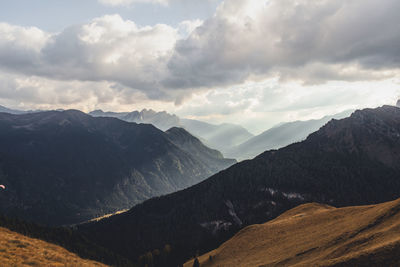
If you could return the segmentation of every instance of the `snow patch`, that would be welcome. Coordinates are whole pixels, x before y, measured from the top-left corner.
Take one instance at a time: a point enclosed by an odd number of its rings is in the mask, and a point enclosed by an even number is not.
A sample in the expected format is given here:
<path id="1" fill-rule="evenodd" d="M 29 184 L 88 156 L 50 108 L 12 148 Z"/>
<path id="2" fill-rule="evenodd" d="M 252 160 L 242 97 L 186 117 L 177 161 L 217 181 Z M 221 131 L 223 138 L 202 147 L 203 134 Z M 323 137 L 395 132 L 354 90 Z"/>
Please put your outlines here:
<path id="1" fill-rule="evenodd" d="M 261 190 L 264 192 L 266 192 L 270 194 L 270 196 L 274 196 L 277 195 L 282 194 L 282 196 L 290 200 L 298 199 L 303 200 L 305 199 L 303 195 L 299 193 L 293 192 L 283 192 L 276 189 L 270 188 L 265 188 Z"/>
<path id="2" fill-rule="evenodd" d="M 234 209 L 233 203 L 229 200 L 227 201 L 225 201 L 226 206 L 228 207 L 228 211 L 229 213 L 232 217 L 236 224 L 238 224 L 240 226 L 243 224 L 239 217 L 237 215 Z"/>
<path id="3" fill-rule="evenodd" d="M 232 224 L 231 222 L 227 222 L 222 220 L 215 220 L 217 221 L 212 221 L 199 224 L 203 227 L 211 231 L 213 235 L 214 235 L 221 230 L 227 231 Z"/>
<path id="4" fill-rule="evenodd" d="M 301 194 L 297 193 L 288 193 L 282 192 L 282 193 L 286 198 L 290 200 L 293 199 L 297 199 L 304 200 L 304 198 Z"/>

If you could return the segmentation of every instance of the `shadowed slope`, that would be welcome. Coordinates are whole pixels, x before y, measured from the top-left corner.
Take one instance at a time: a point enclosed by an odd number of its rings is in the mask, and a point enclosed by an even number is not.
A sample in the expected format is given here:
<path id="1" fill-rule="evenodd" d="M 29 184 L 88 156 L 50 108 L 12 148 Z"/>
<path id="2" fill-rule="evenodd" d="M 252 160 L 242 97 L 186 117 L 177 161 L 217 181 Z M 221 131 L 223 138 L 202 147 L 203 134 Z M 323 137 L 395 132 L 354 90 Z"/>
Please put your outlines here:
<path id="1" fill-rule="evenodd" d="M 152 197 L 173 192 L 188 187 L 233 164 L 236 161 L 223 159 L 219 154 L 204 153 L 208 150 L 200 141 L 192 151 L 187 151 L 177 146 L 181 143 L 178 136 L 172 140 L 169 135 L 151 125 L 130 123 L 113 118 L 95 118 L 78 111 L 70 110 L 61 112 L 53 111 L 19 115 L 0 113 L 0 184 L 6 185 L 7 189 L 0 196 L 0 212 L 11 217 L 20 217 L 26 220 L 52 225 L 74 224 L 130 207 Z M 198 140 L 187 133 L 186 139 Z"/>
<path id="2" fill-rule="evenodd" d="M 253 225 L 245 228 L 228 241 L 223 244 L 217 249 L 198 258 L 202 266 L 239 266 L 244 267 L 249 266 L 361 266 L 398 266 L 400 262 L 400 200 L 377 205 L 342 208 L 338 209 L 329 206 L 312 203 L 302 205 L 287 212 L 270 222 L 260 225 Z M 186 267 L 192 267 L 193 259 L 184 265 Z"/>

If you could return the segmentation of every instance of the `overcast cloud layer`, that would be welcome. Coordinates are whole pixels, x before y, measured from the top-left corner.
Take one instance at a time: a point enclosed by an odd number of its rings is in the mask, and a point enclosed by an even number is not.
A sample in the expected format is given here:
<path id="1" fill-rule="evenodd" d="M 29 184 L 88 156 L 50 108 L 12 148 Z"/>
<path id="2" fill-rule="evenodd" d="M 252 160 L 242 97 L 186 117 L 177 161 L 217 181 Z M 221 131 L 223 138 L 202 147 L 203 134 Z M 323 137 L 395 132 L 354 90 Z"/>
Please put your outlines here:
<path id="1" fill-rule="evenodd" d="M 350 96 L 354 93 L 354 84 L 372 81 L 378 86 L 380 81 L 387 86 L 390 79 L 390 98 L 397 94 L 400 60 L 400 15 L 400 0 L 320 0 L 268 0 L 225 0 L 217 9 L 214 15 L 204 21 L 196 20 L 184 21 L 177 27 L 161 24 L 150 26 L 141 26 L 116 14 L 92 19 L 86 23 L 73 25 L 57 33 L 46 32 L 34 27 L 23 27 L 5 22 L 0 23 L 0 98 L 9 103 L 15 101 L 32 106 L 76 104 L 84 109 L 104 106 L 117 108 L 142 101 L 165 103 L 165 107 L 176 104 L 175 110 L 188 115 L 194 97 L 233 91 L 240 95 L 240 90 L 247 92 L 236 106 L 243 111 L 254 106 L 254 101 L 263 103 L 259 93 L 254 100 L 251 95 L 263 88 L 265 97 L 282 88 L 302 92 L 338 83 L 347 88 Z M 115 5 L 133 5 L 137 2 L 168 5 L 168 0 L 99 0 L 102 4 Z M 207 109 L 209 114 L 224 116 L 224 111 L 217 112 L 214 108 L 229 107 L 223 98 Z M 378 95 L 383 95 L 384 87 L 373 91 Z M 46 98 L 43 94 L 54 95 L 57 99 Z M 332 88 L 326 95 L 337 95 Z M 273 87 L 264 85 L 274 79 Z M 354 106 L 359 106 L 361 102 L 354 102 Z M 340 91 L 345 94 L 346 88 Z"/>

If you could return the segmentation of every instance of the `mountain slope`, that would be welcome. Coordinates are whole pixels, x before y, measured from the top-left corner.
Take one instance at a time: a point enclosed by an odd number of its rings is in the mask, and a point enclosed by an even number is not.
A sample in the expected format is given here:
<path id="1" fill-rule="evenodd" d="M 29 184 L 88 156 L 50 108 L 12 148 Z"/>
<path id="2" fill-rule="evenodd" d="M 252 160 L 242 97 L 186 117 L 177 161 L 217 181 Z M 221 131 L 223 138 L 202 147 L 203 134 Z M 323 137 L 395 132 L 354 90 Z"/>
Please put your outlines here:
<path id="1" fill-rule="evenodd" d="M 180 127 L 184 128 L 189 132 L 199 138 L 207 145 L 224 153 L 230 148 L 250 139 L 253 135 L 244 128 L 240 126 L 232 124 L 227 124 L 215 125 L 196 120 L 182 119 L 176 116 L 163 111 L 164 112 L 156 112 L 150 109 L 150 110 L 145 109 L 141 111 L 125 112 L 118 113 L 114 112 L 104 112 L 101 110 L 96 110 L 89 113 L 89 115 L 96 117 L 111 117 L 118 118 L 125 121 L 139 123 L 145 123 L 152 124 L 156 127 L 164 131 L 174 127 Z"/>
<path id="2" fill-rule="evenodd" d="M 316 202 L 339 206 L 369 204 L 387 201 L 400 197 L 400 108 L 385 106 L 380 108 L 357 111 L 350 117 L 342 120 L 333 120 L 303 141 L 278 150 L 267 151 L 254 159 L 241 162 L 188 189 L 163 197 L 152 199 L 134 207 L 127 212 L 98 222 L 82 226 L 80 230 L 86 233 L 96 242 L 133 259 L 146 252 L 170 244 L 176 252 L 176 262 L 181 261 L 195 255 L 196 251 L 205 252 L 216 247 L 246 225 L 265 222 L 302 203 Z M 98 237 L 97 232 L 106 233 Z M 130 243 L 129 247 L 120 245 Z"/>
<path id="3" fill-rule="evenodd" d="M 92 242 L 82 235 L 76 232 L 73 228 L 67 227 L 48 227 L 13 218 L 11 218 L 0 215 L 0 227 L 4 228 L 32 239 L 36 239 L 62 247 L 74 254 L 75 254 L 84 259 L 89 259 L 94 261 L 103 263 L 108 265 L 125 267 L 130 266 L 135 266 L 129 260 L 98 245 Z"/>
<path id="4" fill-rule="evenodd" d="M 185 119 L 181 119 L 181 123 L 184 128 L 194 135 L 199 137 L 203 139 L 207 145 L 221 151 L 225 156 L 230 149 L 234 146 L 238 145 L 248 140 L 254 136 L 250 133 L 244 128 L 238 125 L 225 123 L 225 124 L 216 125 L 194 120 Z"/>
<path id="5" fill-rule="evenodd" d="M 227 167 L 233 165 L 237 161 L 230 159 L 225 159 L 221 153 L 217 150 L 211 149 L 203 145 L 199 139 L 193 136 L 183 128 L 172 127 L 174 128 L 169 129 L 166 133 L 171 142 L 172 142 L 176 145 L 181 149 L 189 154 L 194 156 L 200 161 L 204 164 L 208 166 L 213 172 L 217 172 L 221 170 L 221 163 L 225 163 Z"/>
<path id="6" fill-rule="evenodd" d="M 240 160 L 253 158 L 266 150 L 277 149 L 288 145 L 297 142 L 304 140 L 310 134 L 316 131 L 332 119 L 341 119 L 349 116 L 352 111 L 347 111 L 334 115 L 324 117 L 318 120 L 298 121 L 286 123 L 280 125 L 272 128 L 227 151 L 224 155 Z"/>
<path id="7" fill-rule="evenodd" d="M 168 193 L 184 188 L 199 182 L 218 171 L 232 165 L 234 161 L 225 159 L 220 156 L 199 152 L 200 157 L 175 145 L 167 134 L 150 125 L 129 123 L 113 118 L 94 118 L 78 111 L 53 111 L 22 115 L 12 115 L 0 112 L 0 184 L 5 184 L 7 188 L 0 196 L 0 212 L 6 215 L 20 217 L 42 223 L 55 225 L 77 223 L 119 210 L 128 208 L 151 197 Z M 207 150 L 202 144 L 198 143 L 197 148 Z"/>
<path id="8" fill-rule="evenodd" d="M 106 265 L 90 260 L 85 260 L 59 246 L 36 239 L 27 237 L 23 235 L 11 231 L 5 228 L 0 227 L 0 257 L 2 266 L 84 266 L 88 267 L 91 266 L 106 266 Z"/>
<path id="9" fill-rule="evenodd" d="M 242 230 L 231 239 L 223 244 L 217 249 L 199 257 L 201 266 L 239 266 L 243 267 L 264 266 L 398 266 L 400 262 L 400 200 L 371 206 L 348 207 L 337 209 L 330 206 L 313 203 L 299 206 L 283 214 L 277 218 L 265 224 L 249 226 Z M 193 259 L 183 266 L 188 267 L 193 267 Z"/>

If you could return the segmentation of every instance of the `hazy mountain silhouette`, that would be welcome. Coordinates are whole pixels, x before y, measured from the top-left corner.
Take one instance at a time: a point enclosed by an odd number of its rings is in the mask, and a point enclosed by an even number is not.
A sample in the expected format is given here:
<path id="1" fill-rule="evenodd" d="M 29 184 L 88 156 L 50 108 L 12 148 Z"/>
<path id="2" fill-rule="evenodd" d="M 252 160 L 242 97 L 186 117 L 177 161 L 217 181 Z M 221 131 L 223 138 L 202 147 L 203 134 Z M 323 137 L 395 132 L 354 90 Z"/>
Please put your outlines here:
<path id="1" fill-rule="evenodd" d="M 0 113 L 2 112 L 6 113 L 15 114 L 23 114 L 28 113 L 28 111 L 24 111 L 20 110 L 10 109 L 6 107 L 0 105 Z"/>
<path id="2" fill-rule="evenodd" d="M 239 145 L 232 148 L 225 153 L 226 156 L 241 160 L 254 158 L 254 157 L 267 150 L 280 148 L 299 141 L 306 139 L 308 135 L 316 131 L 332 119 L 341 119 L 349 116 L 353 112 L 349 110 L 341 113 L 330 116 L 326 116 L 318 120 L 298 121 L 281 124 L 266 131 L 258 135 Z"/>
<path id="3" fill-rule="evenodd" d="M 244 142 L 254 136 L 244 128 L 238 125 L 230 124 L 224 124 L 216 125 L 196 120 L 182 119 L 175 115 L 170 114 L 164 111 L 160 112 L 145 109 L 141 111 L 125 112 L 118 113 L 114 112 L 104 112 L 101 110 L 96 110 L 89 113 L 91 115 L 97 117 L 111 117 L 118 118 L 125 121 L 131 122 L 152 124 L 156 127 L 164 131 L 173 127 L 182 127 L 198 138 L 207 145 L 222 152 L 224 154 L 232 147 Z"/>
<path id="4" fill-rule="evenodd" d="M 181 119 L 181 123 L 184 128 L 194 135 L 199 137 L 208 145 L 220 151 L 225 155 L 232 147 L 242 143 L 248 140 L 254 136 L 243 127 L 238 125 L 225 123 L 217 125 L 211 124 L 196 120 Z"/>

